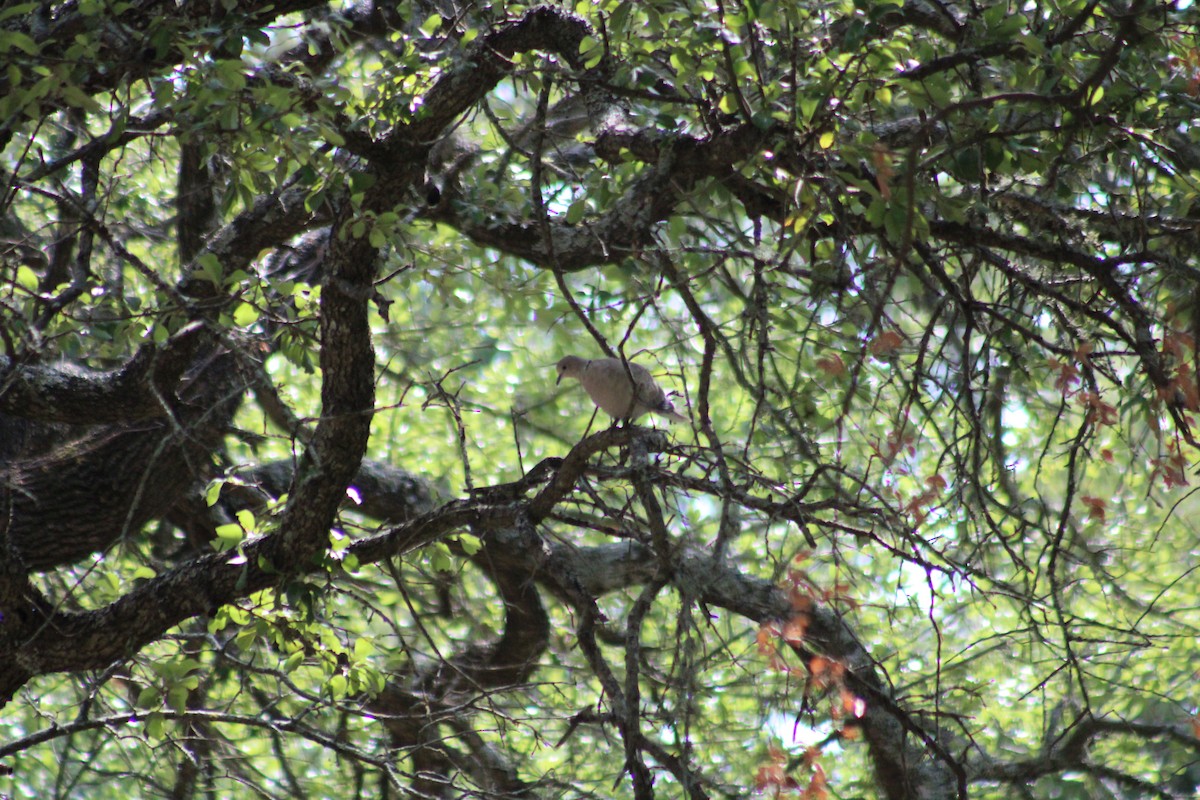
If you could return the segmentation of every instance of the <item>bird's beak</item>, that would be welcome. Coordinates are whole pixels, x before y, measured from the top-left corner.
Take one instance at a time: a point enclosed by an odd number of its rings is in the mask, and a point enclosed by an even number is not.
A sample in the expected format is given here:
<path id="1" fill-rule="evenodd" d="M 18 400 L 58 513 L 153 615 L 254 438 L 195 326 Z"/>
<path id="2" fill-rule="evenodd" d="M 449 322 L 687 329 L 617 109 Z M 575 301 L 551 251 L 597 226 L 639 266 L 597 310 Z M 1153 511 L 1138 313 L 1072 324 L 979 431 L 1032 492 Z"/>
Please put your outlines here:
<path id="1" fill-rule="evenodd" d="M 556 385 L 560 385 L 561 383 L 561 378 L 563 377 L 563 373 L 559 372 L 557 376 L 556 381 Z"/>

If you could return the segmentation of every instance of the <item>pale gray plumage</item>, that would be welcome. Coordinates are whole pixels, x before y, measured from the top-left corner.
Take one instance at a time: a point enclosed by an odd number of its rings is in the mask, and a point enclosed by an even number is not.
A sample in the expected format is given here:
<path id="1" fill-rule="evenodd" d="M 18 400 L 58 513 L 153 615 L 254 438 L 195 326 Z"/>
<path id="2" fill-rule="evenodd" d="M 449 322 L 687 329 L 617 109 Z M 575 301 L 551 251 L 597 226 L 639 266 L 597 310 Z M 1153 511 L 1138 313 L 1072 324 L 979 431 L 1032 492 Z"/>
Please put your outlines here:
<path id="1" fill-rule="evenodd" d="M 688 419 L 675 411 L 674 406 L 645 367 L 615 358 L 587 359 L 576 356 L 566 356 L 557 363 L 557 383 L 565 377 L 577 379 L 594 403 L 614 419 L 631 421 L 650 412 L 656 413 L 673 421 L 684 422 Z"/>

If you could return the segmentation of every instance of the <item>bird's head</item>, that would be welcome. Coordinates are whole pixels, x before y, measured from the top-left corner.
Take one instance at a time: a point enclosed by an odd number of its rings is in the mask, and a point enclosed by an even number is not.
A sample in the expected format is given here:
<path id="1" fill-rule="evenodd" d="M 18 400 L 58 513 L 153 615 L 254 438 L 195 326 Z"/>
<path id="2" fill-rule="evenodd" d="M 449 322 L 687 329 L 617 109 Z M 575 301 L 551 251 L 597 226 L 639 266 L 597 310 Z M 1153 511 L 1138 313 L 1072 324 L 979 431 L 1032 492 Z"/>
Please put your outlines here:
<path id="1" fill-rule="evenodd" d="M 565 356 L 557 362 L 556 367 L 557 377 L 556 384 L 560 384 L 563 377 L 573 377 L 578 379 L 583 369 L 588 364 L 586 360 L 577 356 Z"/>

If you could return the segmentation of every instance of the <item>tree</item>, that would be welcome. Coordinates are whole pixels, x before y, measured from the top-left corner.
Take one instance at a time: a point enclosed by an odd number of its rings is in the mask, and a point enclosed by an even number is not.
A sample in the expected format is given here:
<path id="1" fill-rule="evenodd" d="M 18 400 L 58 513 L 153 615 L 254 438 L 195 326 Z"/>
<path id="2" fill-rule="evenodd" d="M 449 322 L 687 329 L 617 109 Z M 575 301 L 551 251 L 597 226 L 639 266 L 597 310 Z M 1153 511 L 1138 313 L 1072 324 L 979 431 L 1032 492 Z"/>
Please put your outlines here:
<path id="1" fill-rule="evenodd" d="M 1187 488 L 1197 449 L 1198 240 L 1200 63 L 1194 6 L 1118 0 L 1043 2 L 605 2 L 558 5 L 248 3 L 8 2 L 0 13 L 4 203 L 0 407 L 0 694 L 6 703 L 0 756 L 12 796 L 580 797 L 1193 797 L 1200 788 L 1195 499 Z M 564 354 L 625 357 L 649 368 L 690 417 L 684 426 L 612 425 L 577 388 L 555 387 L 553 363 Z"/>

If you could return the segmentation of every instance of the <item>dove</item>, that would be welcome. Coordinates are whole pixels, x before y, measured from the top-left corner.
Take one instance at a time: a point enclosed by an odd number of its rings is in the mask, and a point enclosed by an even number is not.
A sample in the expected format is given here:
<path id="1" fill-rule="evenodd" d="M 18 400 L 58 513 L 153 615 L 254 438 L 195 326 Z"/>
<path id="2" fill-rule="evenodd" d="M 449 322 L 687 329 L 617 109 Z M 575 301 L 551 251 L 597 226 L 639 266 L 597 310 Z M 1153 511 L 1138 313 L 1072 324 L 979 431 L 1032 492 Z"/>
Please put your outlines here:
<path id="1" fill-rule="evenodd" d="M 687 418 L 675 411 L 673 404 L 645 367 L 616 358 L 585 359 L 571 354 L 559 360 L 556 366 L 558 384 L 564 377 L 577 379 L 595 404 L 616 420 L 634 420 L 652 411 L 675 422 L 686 422 Z"/>

